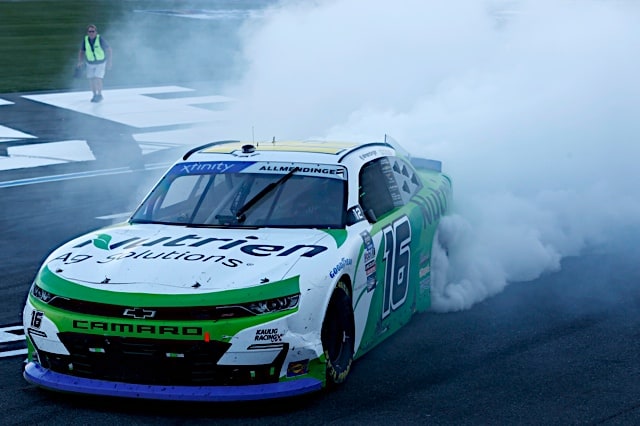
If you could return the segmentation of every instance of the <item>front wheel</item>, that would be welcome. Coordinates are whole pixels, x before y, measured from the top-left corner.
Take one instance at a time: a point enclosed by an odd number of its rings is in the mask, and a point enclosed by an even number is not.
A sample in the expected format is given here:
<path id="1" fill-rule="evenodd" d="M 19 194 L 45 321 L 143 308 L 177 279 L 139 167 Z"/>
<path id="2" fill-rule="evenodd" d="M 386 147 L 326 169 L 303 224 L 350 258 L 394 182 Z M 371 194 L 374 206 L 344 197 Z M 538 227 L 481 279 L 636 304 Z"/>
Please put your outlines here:
<path id="1" fill-rule="evenodd" d="M 348 288 L 343 282 L 339 282 L 334 291 L 329 303 L 322 328 L 321 337 L 324 353 L 326 360 L 326 367 L 327 387 L 333 387 L 345 382 L 350 371 L 353 362 L 355 330 L 353 310 L 350 296 Z"/>

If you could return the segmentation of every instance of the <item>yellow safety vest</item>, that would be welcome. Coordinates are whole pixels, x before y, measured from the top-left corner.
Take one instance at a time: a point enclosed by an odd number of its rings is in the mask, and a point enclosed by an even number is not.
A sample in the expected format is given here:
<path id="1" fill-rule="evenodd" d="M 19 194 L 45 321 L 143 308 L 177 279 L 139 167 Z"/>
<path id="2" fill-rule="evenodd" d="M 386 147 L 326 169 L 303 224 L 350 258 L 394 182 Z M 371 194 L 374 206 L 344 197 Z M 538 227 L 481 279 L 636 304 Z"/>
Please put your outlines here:
<path id="1" fill-rule="evenodd" d="M 85 54 L 88 62 L 101 62 L 105 60 L 105 53 L 101 46 L 100 41 L 100 35 L 97 35 L 94 42 L 93 49 L 90 43 L 88 34 L 85 37 Z"/>

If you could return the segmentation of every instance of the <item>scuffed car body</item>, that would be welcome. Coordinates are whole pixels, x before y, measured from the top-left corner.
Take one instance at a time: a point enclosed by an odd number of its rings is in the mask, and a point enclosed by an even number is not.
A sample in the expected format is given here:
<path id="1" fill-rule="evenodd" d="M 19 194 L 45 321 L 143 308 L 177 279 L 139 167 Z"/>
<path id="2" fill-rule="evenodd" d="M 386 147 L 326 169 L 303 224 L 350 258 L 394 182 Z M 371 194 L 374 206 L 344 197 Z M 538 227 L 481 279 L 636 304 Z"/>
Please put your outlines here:
<path id="1" fill-rule="evenodd" d="M 265 399 L 303 394 L 344 383 L 354 361 L 407 323 L 413 314 L 430 308 L 431 250 L 439 219 L 449 211 L 452 181 L 440 171 L 440 162 L 407 157 L 393 141 L 362 143 L 312 141 L 267 143 L 262 146 L 226 140 L 191 150 L 164 175 L 126 222 L 104 228 L 67 242 L 49 255 L 35 278 L 23 311 L 29 358 L 23 374 L 28 381 L 50 390 L 136 398 L 217 401 Z"/>

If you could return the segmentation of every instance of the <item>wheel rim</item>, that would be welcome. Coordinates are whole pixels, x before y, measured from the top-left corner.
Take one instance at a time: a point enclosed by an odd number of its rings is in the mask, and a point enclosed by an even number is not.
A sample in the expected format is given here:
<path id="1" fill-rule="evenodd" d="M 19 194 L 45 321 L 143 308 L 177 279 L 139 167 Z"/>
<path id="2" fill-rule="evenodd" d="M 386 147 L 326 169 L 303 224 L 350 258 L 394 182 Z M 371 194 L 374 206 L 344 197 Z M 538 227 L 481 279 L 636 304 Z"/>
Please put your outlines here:
<path id="1" fill-rule="evenodd" d="M 327 370 L 328 376 L 333 383 L 340 383 L 345 380 L 352 363 L 354 350 L 354 325 L 349 296 L 342 289 L 342 293 L 337 293 L 332 299 L 329 305 L 325 322 L 322 333 L 322 340 L 327 360 Z"/>

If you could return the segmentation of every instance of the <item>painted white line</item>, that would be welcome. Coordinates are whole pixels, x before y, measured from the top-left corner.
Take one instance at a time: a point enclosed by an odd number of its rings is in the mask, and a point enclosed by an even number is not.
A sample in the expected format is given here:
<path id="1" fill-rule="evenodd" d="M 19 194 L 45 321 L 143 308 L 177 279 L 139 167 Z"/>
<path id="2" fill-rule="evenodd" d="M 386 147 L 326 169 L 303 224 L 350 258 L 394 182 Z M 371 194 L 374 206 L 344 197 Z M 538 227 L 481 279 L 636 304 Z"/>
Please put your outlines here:
<path id="1" fill-rule="evenodd" d="M 153 170 L 166 168 L 171 164 L 167 163 L 161 163 L 157 164 L 147 164 L 144 169 L 139 169 L 133 170 L 127 167 L 81 172 L 39 177 L 14 180 L 10 181 L 0 182 L 0 188 L 30 185 L 35 184 L 84 178 L 100 176 L 131 173 L 146 170 Z"/>
<path id="2" fill-rule="evenodd" d="M 201 10 L 191 9 L 157 10 L 140 10 L 136 9 L 134 12 L 139 13 L 156 14 L 175 17 L 178 18 L 183 18 L 203 20 L 218 20 L 241 19 L 249 16 L 254 11 L 250 10 L 235 9 L 223 10 L 199 9 Z"/>
<path id="3" fill-rule="evenodd" d="M 5 352 L 0 352 L 0 358 L 16 356 L 21 355 L 26 355 L 28 351 L 27 351 L 26 347 L 25 349 L 14 350 Z"/>
<path id="4" fill-rule="evenodd" d="M 12 326 L 0 328 L 0 343 L 4 343 L 18 341 L 25 339 L 24 335 L 23 326 L 21 325 L 15 325 L 17 326 Z M 10 331 L 19 331 L 19 333 L 10 333 Z"/>
<path id="5" fill-rule="evenodd" d="M 186 149 L 224 138 L 220 125 L 229 121 L 228 105 L 235 99 L 222 95 L 200 94 L 197 90 L 185 86 L 163 86 L 105 90 L 105 101 L 98 104 L 90 102 L 90 92 L 82 91 L 23 95 L 22 98 L 127 125 L 138 128 L 138 132 L 132 135 L 139 146 L 143 155 L 167 149 L 180 147 Z M 34 139 L 36 143 L 8 147 L 4 156 L 0 156 L 0 171 L 31 168 L 47 165 L 97 160 L 85 140 L 60 141 L 37 143 L 38 135 L 33 135 L 8 127 L 0 125 L 0 146 L 15 141 L 29 142 Z M 23 180 L 0 183 L 0 187 L 20 186 L 56 180 L 74 179 L 71 175 L 59 179 L 53 178 L 49 180 Z M 0 98 L 0 107 L 14 103 Z M 216 108 L 209 108 L 213 104 Z"/>
<path id="6" fill-rule="evenodd" d="M 130 216 L 132 212 L 123 212 L 125 213 L 120 213 L 96 217 L 97 219 L 104 220 L 120 219 L 129 217 Z"/>
<path id="7" fill-rule="evenodd" d="M 138 143 L 138 147 L 139 146 L 143 155 L 163 150 L 168 149 L 179 147 L 185 148 L 185 144 L 157 142 L 159 143 L 150 142 L 148 143 Z M 133 134 L 134 139 L 137 137 Z"/>
<path id="8" fill-rule="evenodd" d="M 92 161 L 96 159 L 86 141 L 82 140 L 71 140 L 67 141 L 52 142 L 29 145 L 16 146 L 7 148 L 8 157 L 0 157 L 0 170 L 10 170 L 81 161 Z"/>
<path id="9" fill-rule="evenodd" d="M 188 147 L 194 147 L 217 140 L 221 140 L 225 139 L 225 135 L 220 130 L 220 121 L 215 121 L 208 123 L 202 123 L 194 124 L 187 128 L 171 130 L 167 130 L 154 132 L 141 132 L 133 135 L 134 139 L 141 145 L 143 143 L 163 143 L 175 146 Z"/>
<path id="10" fill-rule="evenodd" d="M 225 113 L 198 107 L 198 104 L 215 103 L 225 104 L 234 99 L 218 95 L 210 95 L 161 99 L 149 95 L 186 92 L 194 92 L 194 89 L 177 86 L 156 87 L 104 90 L 105 101 L 98 103 L 90 103 L 90 92 L 69 92 L 33 95 L 25 95 L 24 98 L 43 103 L 113 121 L 119 123 L 140 128 L 216 121 L 224 117 Z"/>
<path id="11" fill-rule="evenodd" d="M 170 148 L 195 146 L 225 138 L 221 133 L 221 124 L 229 121 L 228 105 L 235 99 L 222 95 L 198 94 L 197 90 L 180 86 L 149 87 L 104 90 L 105 101 L 100 103 L 90 103 L 90 92 L 80 91 L 23 95 L 23 98 L 60 108 L 130 126 L 137 128 L 139 132 L 132 135 L 140 147 L 143 155 Z M 88 146 L 72 146 L 66 147 L 61 144 L 72 141 L 62 141 L 57 147 L 53 141 L 49 150 L 44 143 L 9 147 L 7 152 L 8 156 L 0 156 L 0 171 L 36 167 L 52 164 L 81 161 L 94 161 L 94 157 Z M 0 144 L 21 140 L 37 139 L 38 135 L 31 135 L 6 126 L 0 126 Z M 0 106 L 13 103 L 0 99 Z M 170 129 L 174 125 L 180 129 Z M 167 130 L 156 130 L 161 127 Z M 42 152 L 45 148 L 49 153 Z"/>
<path id="12" fill-rule="evenodd" d="M 10 344 L 10 346 L 15 348 L 18 345 L 10 343 L 20 342 L 24 342 L 26 346 L 26 342 L 24 334 L 24 329 L 22 325 L 13 325 L 13 326 L 0 327 L 0 348 L 4 344 Z M 0 358 L 9 357 L 27 354 L 27 348 L 21 348 L 19 349 L 14 349 L 5 351 L 0 349 L 0 354 Z"/>
<path id="13" fill-rule="evenodd" d="M 35 136 L 16 130 L 9 127 L 4 126 L 0 125 L 0 138 L 5 139 L 13 140 L 18 139 L 28 139 L 35 138 Z"/>

